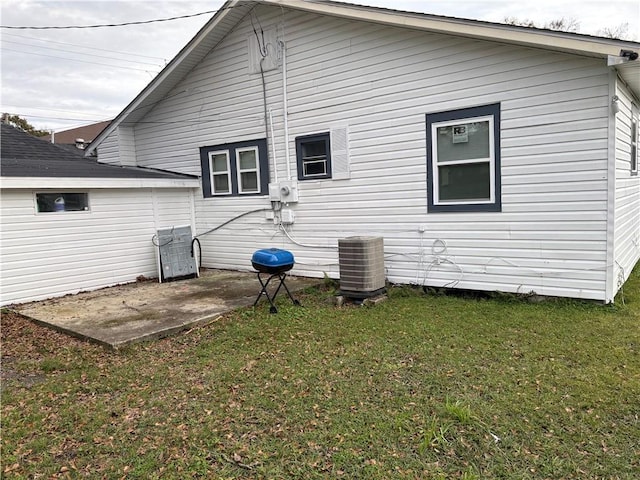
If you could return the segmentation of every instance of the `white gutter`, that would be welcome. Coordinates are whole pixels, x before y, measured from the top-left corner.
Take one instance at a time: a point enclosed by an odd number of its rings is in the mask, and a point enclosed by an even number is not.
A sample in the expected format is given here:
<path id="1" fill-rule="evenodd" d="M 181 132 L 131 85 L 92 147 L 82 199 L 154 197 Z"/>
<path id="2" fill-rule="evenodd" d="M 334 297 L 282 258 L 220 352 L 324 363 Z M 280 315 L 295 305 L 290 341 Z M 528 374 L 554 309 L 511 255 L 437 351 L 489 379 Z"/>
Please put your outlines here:
<path id="1" fill-rule="evenodd" d="M 297 0 L 267 0 L 268 3 L 303 11 L 383 24 L 475 38 L 498 42 L 505 42 L 539 48 L 544 48 L 595 57 L 604 57 L 618 54 L 621 48 L 638 49 L 639 43 L 621 40 L 615 40 L 570 33 L 500 24 L 450 17 L 399 11 L 341 3 L 325 2 L 314 0 L 303 1 Z"/>
<path id="2" fill-rule="evenodd" d="M 17 189 L 21 188 L 38 189 L 74 189 L 79 190 L 91 188 L 94 189 L 109 189 L 148 188 L 198 188 L 200 185 L 200 180 L 196 178 L 192 179 L 132 178 L 98 178 L 76 177 L 6 177 L 2 177 L 1 186 L 2 189 Z"/>

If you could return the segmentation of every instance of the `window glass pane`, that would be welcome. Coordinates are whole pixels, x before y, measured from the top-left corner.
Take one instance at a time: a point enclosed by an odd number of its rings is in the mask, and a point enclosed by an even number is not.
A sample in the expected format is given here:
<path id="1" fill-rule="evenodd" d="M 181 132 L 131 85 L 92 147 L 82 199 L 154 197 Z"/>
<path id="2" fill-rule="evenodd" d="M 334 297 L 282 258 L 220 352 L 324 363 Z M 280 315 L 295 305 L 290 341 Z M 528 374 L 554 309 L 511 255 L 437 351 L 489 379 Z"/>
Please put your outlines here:
<path id="1" fill-rule="evenodd" d="M 307 141 L 302 144 L 302 154 L 303 158 L 316 158 L 320 157 L 325 159 L 327 155 L 326 146 L 326 142 L 323 140 L 317 140 L 315 141 Z"/>
<path id="2" fill-rule="evenodd" d="M 225 174 L 221 175 L 214 175 L 213 177 L 214 189 L 214 193 L 229 193 L 229 185 L 228 176 Z"/>
<path id="3" fill-rule="evenodd" d="M 450 161 L 474 159 L 479 158 L 488 158 L 490 155 L 490 144 L 489 140 L 490 128 L 489 121 L 481 121 L 445 126 L 437 128 L 437 159 L 438 163 Z"/>
<path id="4" fill-rule="evenodd" d="M 322 175 L 326 175 L 326 160 L 321 160 L 307 161 L 303 161 L 304 167 L 304 175 L 307 176 Z"/>
<path id="5" fill-rule="evenodd" d="M 241 192 L 254 192 L 258 190 L 258 178 L 256 172 L 244 172 L 240 174 L 241 184 Z"/>
<path id="6" fill-rule="evenodd" d="M 242 170 L 252 169 L 256 169 L 256 154 L 255 150 L 247 150 L 238 152 L 239 160 L 239 168 Z"/>
<path id="7" fill-rule="evenodd" d="M 211 156 L 211 162 L 212 168 L 211 166 L 213 172 L 227 172 L 227 153 L 216 154 Z"/>
<path id="8" fill-rule="evenodd" d="M 71 193 L 65 192 L 63 193 L 36 193 L 36 199 L 38 212 L 53 212 L 76 211 L 85 211 L 89 210 L 88 199 L 87 193 Z"/>
<path id="9" fill-rule="evenodd" d="M 490 199 L 490 164 L 487 162 L 457 165 L 443 166 L 438 167 L 439 185 L 439 201 L 464 200 L 485 200 Z"/>

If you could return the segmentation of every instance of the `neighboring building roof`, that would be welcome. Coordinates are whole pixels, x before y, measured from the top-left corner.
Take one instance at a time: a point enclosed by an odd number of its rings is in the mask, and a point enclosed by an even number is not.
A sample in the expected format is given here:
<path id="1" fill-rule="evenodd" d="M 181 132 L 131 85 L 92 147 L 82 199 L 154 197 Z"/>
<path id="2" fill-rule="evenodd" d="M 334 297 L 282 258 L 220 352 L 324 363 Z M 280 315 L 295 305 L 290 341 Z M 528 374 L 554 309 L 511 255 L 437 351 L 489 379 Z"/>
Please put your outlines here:
<path id="1" fill-rule="evenodd" d="M 102 164 L 93 159 L 83 158 L 83 151 L 79 150 L 75 152 L 50 143 L 44 142 L 40 139 L 6 124 L 2 124 L 0 132 L 0 176 L 5 177 L 74 178 L 142 179 L 193 179 L 193 176 L 142 168 L 124 167 Z"/>
<path id="2" fill-rule="evenodd" d="M 602 59 L 606 62 L 607 56 L 619 56 L 621 49 L 640 50 L 640 43 L 571 33 L 426 14 L 318 0 L 228 0 L 207 23 L 175 57 L 87 148 L 88 155 L 120 124 L 132 125 L 141 119 L 179 83 L 256 5 L 272 5 L 278 7 L 382 24 L 397 27 L 453 35 L 522 46 L 537 48 Z M 635 92 L 640 96 L 640 61 L 636 60 L 614 67 Z"/>
<path id="3" fill-rule="evenodd" d="M 98 135 L 102 131 L 112 122 L 109 120 L 62 131 L 54 133 L 52 143 L 61 144 L 75 144 L 77 139 L 83 139 L 86 144 L 92 142 Z M 38 138 L 51 142 L 51 135 L 47 135 Z"/>

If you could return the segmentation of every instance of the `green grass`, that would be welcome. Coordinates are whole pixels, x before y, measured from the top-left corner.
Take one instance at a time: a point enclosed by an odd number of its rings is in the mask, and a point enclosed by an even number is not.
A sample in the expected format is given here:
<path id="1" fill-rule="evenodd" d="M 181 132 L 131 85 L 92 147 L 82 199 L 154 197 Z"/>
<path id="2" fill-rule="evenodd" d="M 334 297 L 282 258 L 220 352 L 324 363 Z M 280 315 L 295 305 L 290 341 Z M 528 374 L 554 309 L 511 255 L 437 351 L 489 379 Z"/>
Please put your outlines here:
<path id="1" fill-rule="evenodd" d="M 492 298 L 430 295 L 406 287 L 391 289 L 389 300 L 374 306 L 333 307 L 328 289 L 308 290 L 301 298 L 304 308 L 280 302 L 278 315 L 270 315 L 266 306 L 238 311 L 213 324 L 167 340 L 130 347 L 118 353 L 50 334 L 10 340 L 16 353 L 27 352 L 15 367 L 44 376 L 41 382 L 26 387 L 15 379 L 2 387 L 2 462 L 5 478 L 48 478 L 57 474 L 98 478 L 235 478 L 472 479 L 632 479 L 640 472 L 640 328 L 640 273 L 637 268 L 625 288 L 625 302 L 610 306 L 567 300 L 554 300 L 533 304 L 506 295 Z"/>

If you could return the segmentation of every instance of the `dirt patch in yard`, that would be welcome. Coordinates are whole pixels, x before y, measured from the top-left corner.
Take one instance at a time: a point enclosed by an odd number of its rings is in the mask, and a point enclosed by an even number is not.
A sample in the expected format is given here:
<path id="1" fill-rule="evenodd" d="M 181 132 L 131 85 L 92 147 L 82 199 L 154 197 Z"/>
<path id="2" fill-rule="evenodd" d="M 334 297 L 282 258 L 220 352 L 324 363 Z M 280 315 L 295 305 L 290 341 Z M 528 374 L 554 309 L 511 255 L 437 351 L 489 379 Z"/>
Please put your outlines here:
<path id="1" fill-rule="evenodd" d="M 87 345 L 87 343 L 77 339 L 36 324 L 32 321 L 14 312 L 2 310 L 0 317 L 1 326 L 0 331 L 1 342 L 0 357 L 0 379 L 3 390 L 8 383 L 13 383 L 25 387 L 30 387 L 45 380 L 46 374 L 42 367 L 42 362 L 49 358 L 52 349 L 65 349 L 69 347 Z"/>

